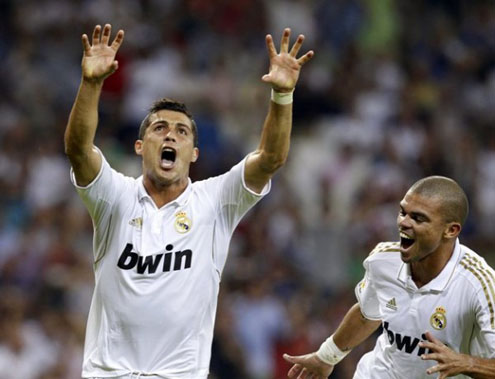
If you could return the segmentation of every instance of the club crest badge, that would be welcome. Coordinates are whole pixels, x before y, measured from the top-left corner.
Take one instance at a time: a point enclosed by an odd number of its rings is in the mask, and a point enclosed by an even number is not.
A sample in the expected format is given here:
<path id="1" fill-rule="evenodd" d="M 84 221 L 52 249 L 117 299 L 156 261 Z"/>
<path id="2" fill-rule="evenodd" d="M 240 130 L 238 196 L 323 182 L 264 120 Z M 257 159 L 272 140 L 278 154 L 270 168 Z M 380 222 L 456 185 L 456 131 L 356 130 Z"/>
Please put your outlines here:
<path id="1" fill-rule="evenodd" d="M 367 284 L 365 279 L 363 279 L 359 284 L 359 293 L 360 293 L 365 289 L 366 285 Z"/>
<path id="2" fill-rule="evenodd" d="M 445 328 L 447 323 L 446 315 L 446 311 L 445 308 L 440 306 L 436 308 L 434 313 L 431 315 L 430 319 L 430 323 L 433 328 L 437 330 L 441 330 Z"/>
<path id="3" fill-rule="evenodd" d="M 129 224 L 134 227 L 135 227 L 140 230 L 142 229 L 143 221 L 144 220 L 140 217 L 136 218 L 135 218 L 129 221 Z"/>
<path id="4" fill-rule="evenodd" d="M 174 225 L 177 232 L 182 233 L 184 233 L 189 232 L 192 226 L 192 221 L 189 219 L 184 211 L 180 211 L 175 215 L 176 219 Z"/>

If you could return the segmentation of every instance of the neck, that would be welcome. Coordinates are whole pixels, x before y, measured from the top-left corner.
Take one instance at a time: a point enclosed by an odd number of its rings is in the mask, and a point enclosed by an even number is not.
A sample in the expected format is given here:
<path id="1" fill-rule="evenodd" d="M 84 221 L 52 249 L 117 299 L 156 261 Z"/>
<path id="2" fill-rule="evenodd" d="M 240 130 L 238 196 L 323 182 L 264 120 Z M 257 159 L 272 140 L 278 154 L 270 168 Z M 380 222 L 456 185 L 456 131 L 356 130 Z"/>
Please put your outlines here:
<path id="1" fill-rule="evenodd" d="M 410 266 L 412 278 L 417 287 L 420 288 L 428 283 L 440 274 L 450 259 L 453 253 L 455 245 L 455 240 L 453 241 L 442 244 L 439 248 L 422 259 L 415 262 L 411 262 Z"/>
<path id="2" fill-rule="evenodd" d="M 169 184 L 159 184 L 157 183 L 147 176 L 143 176 L 143 184 L 147 192 L 150 196 L 157 207 L 160 208 L 166 204 L 176 199 L 183 193 L 186 188 L 188 184 L 188 178 Z"/>

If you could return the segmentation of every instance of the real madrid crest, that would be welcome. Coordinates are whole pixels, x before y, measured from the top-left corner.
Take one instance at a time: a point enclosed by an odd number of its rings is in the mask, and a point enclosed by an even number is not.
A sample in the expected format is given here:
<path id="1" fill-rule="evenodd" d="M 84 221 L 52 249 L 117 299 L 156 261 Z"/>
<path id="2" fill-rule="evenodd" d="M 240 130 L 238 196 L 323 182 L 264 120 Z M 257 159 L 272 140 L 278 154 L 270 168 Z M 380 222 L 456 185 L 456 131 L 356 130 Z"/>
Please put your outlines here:
<path id="1" fill-rule="evenodd" d="M 142 217 L 138 217 L 138 218 L 131 219 L 129 222 L 130 225 L 135 227 L 140 230 L 141 228 L 142 230 L 143 221 Z"/>
<path id="2" fill-rule="evenodd" d="M 192 223 L 190 219 L 189 219 L 184 211 L 180 211 L 174 216 L 176 217 L 174 225 L 177 232 L 181 233 L 185 233 L 189 231 L 192 227 Z"/>
<path id="3" fill-rule="evenodd" d="M 359 290 L 360 292 L 365 289 L 366 285 L 366 280 L 364 279 L 360 282 L 359 286 Z"/>
<path id="4" fill-rule="evenodd" d="M 446 315 L 446 311 L 444 307 L 441 306 L 436 308 L 434 313 L 431 315 L 430 319 L 430 323 L 433 328 L 437 330 L 441 330 L 445 328 L 447 323 Z"/>

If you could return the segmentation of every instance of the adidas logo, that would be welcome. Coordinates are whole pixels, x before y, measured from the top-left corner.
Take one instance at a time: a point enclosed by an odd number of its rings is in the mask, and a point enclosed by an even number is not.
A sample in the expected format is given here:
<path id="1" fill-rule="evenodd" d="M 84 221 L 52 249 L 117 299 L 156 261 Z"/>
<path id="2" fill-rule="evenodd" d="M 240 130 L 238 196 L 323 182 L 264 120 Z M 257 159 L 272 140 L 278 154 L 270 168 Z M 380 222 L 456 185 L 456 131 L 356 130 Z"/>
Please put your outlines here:
<path id="1" fill-rule="evenodd" d="M 397 311 L 398 307 L 397 309 L 396 299 L 394 298 L 393 298 L 386 303 L 386 307 L 395 311 Z"/>

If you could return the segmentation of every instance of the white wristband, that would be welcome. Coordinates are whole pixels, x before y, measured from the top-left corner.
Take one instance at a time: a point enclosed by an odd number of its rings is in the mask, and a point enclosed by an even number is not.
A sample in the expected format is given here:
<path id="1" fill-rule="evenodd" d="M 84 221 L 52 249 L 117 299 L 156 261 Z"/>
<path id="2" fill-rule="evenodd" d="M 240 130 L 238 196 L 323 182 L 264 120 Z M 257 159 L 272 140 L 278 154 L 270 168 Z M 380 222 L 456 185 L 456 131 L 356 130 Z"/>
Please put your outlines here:
<path id="1" fill-rule="evenodd" d="M 340 362 L 341 360 L 351 352 L 351 350 L 343 351 L 338 348 L 333 339 L 333 335 L 323 342 L 319 349 L 316 353 L 319 359 L 328 364 L 333 366 Z"/>
<path id="2" fill-rule="evenodd" d="M 292 103 L 293 101 L 293 89 L 292 91 L 287 93 L 277 92 L 272 88 L 271 93 L 271 100 L 275 103 L 281 105 L 287 105 Z"/>

